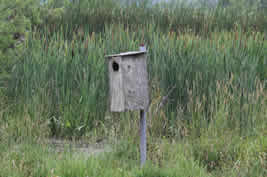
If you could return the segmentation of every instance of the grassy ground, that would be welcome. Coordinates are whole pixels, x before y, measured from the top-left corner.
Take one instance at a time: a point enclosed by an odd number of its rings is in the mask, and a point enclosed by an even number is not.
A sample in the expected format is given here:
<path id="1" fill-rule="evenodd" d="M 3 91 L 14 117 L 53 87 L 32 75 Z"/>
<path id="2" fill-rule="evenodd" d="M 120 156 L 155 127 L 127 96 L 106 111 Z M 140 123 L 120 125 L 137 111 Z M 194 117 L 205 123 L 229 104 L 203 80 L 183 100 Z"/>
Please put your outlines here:
<path id="1" fill-rule="evenodd" d="M 47 24 L 34 26 L 25 45 L 24 53 L 7 77 L 0 79 L 0 176 L 54 176 L 74 177 L 79 176 L 99 176 L 178 177 L 206 176 L 223 177 L 262 177 L 267 175 L 267 95 L 266 88 L 267 70 L 265 20 L 264 11 L 246 16 L 237 15 L 234 8 L 219 8 L 215 10 L 203 9 L 188 9 L 179 7 L 120 7 L 108 0 L 104 0 L 105 4 L 99 4 L 100 1 L 90 1 L 89 5 L 84 0 L 76 8 L 76 4 L 61 9 L 63 16 L 56 24 L 47 20 Z M 109 112 L 108 103 L 107 69 L 104 55 L 137 49 L 142 42 L 148 46 L 148 65 L 150 85 L 150 105 L 147 122 L 148 160 L 145 168 L 139 168 L 139 112 L 129 112 L 118 114 Z M 93 144 L 105 140 L 108 146 L 112 146 L 112 151 L 89 157 L 82 153 L 78 153 L 67 150 L 56 152 L 46 143 L 48 138 L 56 138 Z M 80 9 L 75 16 L 76 9 Z"/>
<path id="2" fill-rule="evenodd" d="M 1 176 L 72 176 L 70 177 L 79 176 L 152 176 L 150 177 L 160 176 L 164 177 L 169 176 L 228 176 L 258 176 L 266 176 L 266 134 L 259 134 L 246 138 L 241 138 L 235 134 L 237 133 L 222 131 L 219 136 L 211 131 L 199 138 L 186 138 L 183 140 L 171 140 L 167 138 L 157 138 L 148 136 L 148 160 L 146 165 L 142 170 L 139 166 L 138 140 L 137 131 L 135 136 L 125 135 L 125 137 L 121 138 L 118 144 L 113 145 L 113 151 L 111 152 L 88 157 L 82 153 L 75 153 L 66 149 L 66 151 L 55 152 L 46 144 L 42 143 L 42 140 L 35 142 L 25 139 L 21 142 L 15 142 L 1 143 L 1 163 L 0 161 L 1 168 L 0 172 Z"/>
<path id="3" fill-rule="evenodd" d="M 234 130 L 229 128 L 225 120 L 227 112 L 221 110 L 208 128 L 199 130 L 202 135 L 196 136 L 194 127 L 188 127 L 178 120 L 175 124 L 182 124 L 176 136 L 168 137 L 158 133 L 166 131 L 166 121 L 159 117 L 150 117 L 148 120 L 148 160 L 145 168 L 140 168 L 139 163 L 139 133 L 138 129 L 139 125 L 138 114 L 132 113 L 121 115 L 116 115 L 111 119 L 107 118 L 106 123 L 100 128 L 94 129 L 78 140 L 88 143 L 94 143 L 106 138 L 108 146 L 112 145 L 112 152 L 109 152 L 90 157 L 84 154 L 68 150 L 68 146 L 62 151 L 54 151 L 44 140 L 49 136 L 45 133 L 50 131 L 47 122 L 37 122 L 29 117 L 27 113 L 21 114 L 17 117 L 10 117 L 0 126 L 1 134 L 0 156 L 2 160 L 0 163 L 1 168 L 0 172 L 0 176 L 96 176 L 160 176 L 164 177 L 169 176 L 212 176 L 217 177 L 240 176 L 255 177 L 266 176 L 266 153 L 267 149 L 266 128 L 266 118 L 267 114 L 266 109 L 258 115 L 263 121 L 258 122 L 254 132 L 247 136 L 240 136 L 238 129 Z"/>

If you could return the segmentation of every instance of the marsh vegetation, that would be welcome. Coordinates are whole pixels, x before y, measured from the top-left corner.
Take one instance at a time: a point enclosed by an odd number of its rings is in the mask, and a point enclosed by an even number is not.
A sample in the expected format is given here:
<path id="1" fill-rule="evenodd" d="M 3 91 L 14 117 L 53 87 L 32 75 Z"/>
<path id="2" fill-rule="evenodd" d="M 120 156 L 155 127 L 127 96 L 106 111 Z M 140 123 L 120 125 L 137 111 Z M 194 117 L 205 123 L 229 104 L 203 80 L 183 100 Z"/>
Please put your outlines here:
<path id="1" fill-rule="evenodd" d="M 212 176 L 216 177 L 243 176 L 266 176 L 267 172 L 267 50 L 266 32 L 267 10 L 256 2 L 249 6 L 245 6 L 235 1 L 228 1 L 232 5 L 213 8 L 194 8 L 177 4 L 149 5 L 145 4 L 122 6 L 115 1 L 109 0 L 51 1 L 41 5 L 30 0 L 21 1 L 1 0 L 0 51 L 0 125 L 0 176 L 108 176 L 164 177 L 169 176 Z M 146 43 L 148 50 L 148 65 L 150 85 L 150 106 L 148 114 L 148 148 L 148 164 L 142 169 L 139 165 L 139 112 L 110 113 L 108 109 L 108 81 L 104 55 L 134 50 L 138 50 L 140 43 Z M 112 152 L 107 152 L 94 156 L 86 156 L 82 153 L 78 154 L 66 149 L 59 152 L 50 151 L 51 146 L 44 141 L 51 138 L 65 140 L 87 144 L 105 143 L 112 147 Z M 23 24 L 15 23 L 17 18 Z M 15 34 L 20 36 L 14 39 Z"/>

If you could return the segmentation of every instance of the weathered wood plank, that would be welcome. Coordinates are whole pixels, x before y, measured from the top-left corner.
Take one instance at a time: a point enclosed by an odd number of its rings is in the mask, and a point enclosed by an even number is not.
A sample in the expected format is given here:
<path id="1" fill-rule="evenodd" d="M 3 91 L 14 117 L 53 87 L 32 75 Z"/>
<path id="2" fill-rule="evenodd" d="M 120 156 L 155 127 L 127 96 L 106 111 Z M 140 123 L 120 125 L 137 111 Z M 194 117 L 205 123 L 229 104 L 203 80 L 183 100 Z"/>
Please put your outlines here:
<path id="1" fill-rule="evenodd" d="M 125 99 L 123 91 L 123 81 L 121 65 L 122 63 L 122 58 L 120 57 L 112 57 L 112 58 L 109 62 L 109 83 L 110 89 L 109 87 L 110 93 L 110 110 L 113 112 L 123 112 L 125 109 Z"/>
<path id="2" fill-rule="evenodd" d="M 148 106 L 149 101 L 148 92 L 148 77 L 146 61 L 146 55 L 139 55 L 137 56 L 128 56 L 124 58 L 123 59 L 122 65 L 123 79 L 124 85 L 123 83 L 123 88 L 125 100 L 125 109 L 128 110 L 146 110 Z"/>
<path id="3" fill-rule="evenodd" d="M 106 56 L 108 57 L 109 75 L 110 99 L 110 108 L 111 112 L 122 112 L 128 110 L 147 110 L 149 103 L 148 75 L 147 68 L 146 51 L 137 52 L 130 52 L 119 54 Z"/>

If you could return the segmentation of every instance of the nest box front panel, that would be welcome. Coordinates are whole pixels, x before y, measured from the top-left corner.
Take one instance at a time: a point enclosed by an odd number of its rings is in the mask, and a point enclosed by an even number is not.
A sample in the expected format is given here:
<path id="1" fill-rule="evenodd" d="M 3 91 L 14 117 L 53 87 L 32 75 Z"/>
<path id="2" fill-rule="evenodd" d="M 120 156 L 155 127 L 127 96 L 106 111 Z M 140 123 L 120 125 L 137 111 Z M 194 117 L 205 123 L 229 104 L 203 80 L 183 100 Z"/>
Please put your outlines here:
<path id="1" fill-rule="evenodd" d="M 136 56 L 128 56 L 122 59 L 122 66 L 123 88 L 125 103 L 125 109 L 128 110 L 138 110 L 145 109 L 147 108 L 149 103 L 148 84 L 148 80 L 147 65 L 145 55 L 140 55 Z"/>
<path id="2" fill-rule="evenodd" d="M 113 112 L 123 112 L 125 109 L 125 99 L 123 91 L 123 79 L 122 62 L 122 58 L 120 57 L 112 57 L 109 61 L 109 82 L 110 100 L 110 110 Z"/>

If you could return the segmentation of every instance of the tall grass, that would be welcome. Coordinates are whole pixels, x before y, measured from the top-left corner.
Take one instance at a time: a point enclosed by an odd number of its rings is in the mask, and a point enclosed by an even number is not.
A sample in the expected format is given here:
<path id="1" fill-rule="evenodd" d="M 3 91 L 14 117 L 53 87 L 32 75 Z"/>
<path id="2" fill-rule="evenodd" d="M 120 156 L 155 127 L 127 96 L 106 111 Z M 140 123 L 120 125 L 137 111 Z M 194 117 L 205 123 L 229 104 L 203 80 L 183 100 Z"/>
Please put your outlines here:
<path id="1" fill-rule="evenodd" d="M 158 28 L 165 32 L 171 30 L 178 32 L 185 32 L 189 29 L 196 34 L 207 35 L 210 33 L 217 31 L 225 31 L 234 30 L 236 23 L 240 25 L 244 31 L 248 31 L 253 30 L 263 32 L 266 28 L 266 9 L 257 7 L 257 2 L 252 6 L 240 6 L 238 2 L 226 7 L 218 6 L 213 8 L 209 8 L 204 6 L 198 7 L 193 7 L 179 1 L 170 3 L 153 4 L 151 1 L 143 1 L 125 6 L 117 1 L 111 0 L 94 0 L 88 1 L 84 0 L 80 0 L 73 3 L 61 4 L 62 5 L 57 4 L 48 6 L 50 8 L 49 15 L 44 15 L 45 24 L 41 25 L 40 30 L 44 26 L 50 26 L 50 30 L 57 31 L 64 25 L 65 30 L 65 35 L 71 38 L 73 31 L 78 31 L 79 28 L 86 28 L 91 32 L 103 32 L 106 25 L 119 24 L 134 28 L 138 25 L 154 24 Z"/>
<path id="2" fill-rule="evenodd" d="M 234 31 L 230 32 L 211 33 L 208 39 L 190 32 L 186 34 L 173 32 L 164 33 L 152 24 L 143 26 L 136 31 L 122 25 L 106 26 L 105 31 L 101 33 L 90 33 L 86 31 L 74 32 L 71 41 L 64 36 L 64 27 L 56 33 L 51 34 L 48 27 L 42 35 L 36 30 L 27 43 L 26 55 L 14 69 L 12 78 L 10 82 L 10 94 L 17 99 L 34 104 L 43 104 L 46 108 L 43 114 L 52 122 L 51 128 L 55 135 L 60 135 L 67 132 L 71 134 L 75 132 L 80 135 L 94 127 L 98 126 L 108 112 L 107 107 L 108 99 L 107 70 L 104 55 L 137 49 L 140 43 L 147 43 L 149 60 L 148 65 L 151 84 L 151 95 L 157 86 L 162 96 L 169 94 L 166 105 L 161 104 L 171 122 L 171 115 L 181 109 L 186 116 L 173 118 L 184 119 L 189 122 L 197 120 L 196 113 L 201 115 L 200 119 L 204 119 L 207 125 L 213 116 L 212 111 L 217 104 L 214 98 L 222 94 L 217 83 L 229 83 L 230 93 L 238 100 L 241 129 L 247 129 L 247 123 L 242 124 L 243 120 L 249 119 L 250 114 L 244 112 L 243 106 L 251 103 L 251 94 L 258 90 L 259 86 L 264 87 L 259 79 L 262 74 L 263 70 L 259 69 L 261 60 L 266 60 L 264 53 L 264 37 L 262 33 L 244 32 L 238 28 Z M 260 109 L 262 105 L 260 99 L 254 104 Z M 201 110 L 197 108 L 201 102 Z M 267 78 L 263 77 L 263 81 Z"/>
<path id="3" fill-rule="evenodd" d="M 192 8 L 174 5 L 152 6 L 145 4 L 122 7 L 110 0 L 96 1 L 86 1 L 80 0 L 78 4 L 66 5 L 52 3 L 51 12 L 59 10 L 62 14 L 54 18 L 47 16 L 46 24 L 34 26 L 25 45 L 24 54 L 13 67 L 9 78 L 0 79 L 0 142 L 0 176 L 205 176 L 266 176 L 267 95 L 266 91 L 267 77 L 267 46 L 265 30 L 266 24 L 266 15 L 262 10 L 248 15 L 240 15 L 235 8 Z M 138 148 L 139 130 L 139 116 L 138 112 L 110 113 L 108 107 L 108 84 L 106 55 L 128 51 L 137 50 L 141 43 L 146 43 L 148 50 L 148 62 L 150 94 L 150 106 L 147 119 L 147 144 L 148 164 L 143 169 L 139 168 L 139 153 Z M 69 138 L 84 138 L 94 143 L 102 139 L 117 140 L 111 154 L 87 158 L 67 152 L 52 153 L 42 140 L 51 136 Z"/>

